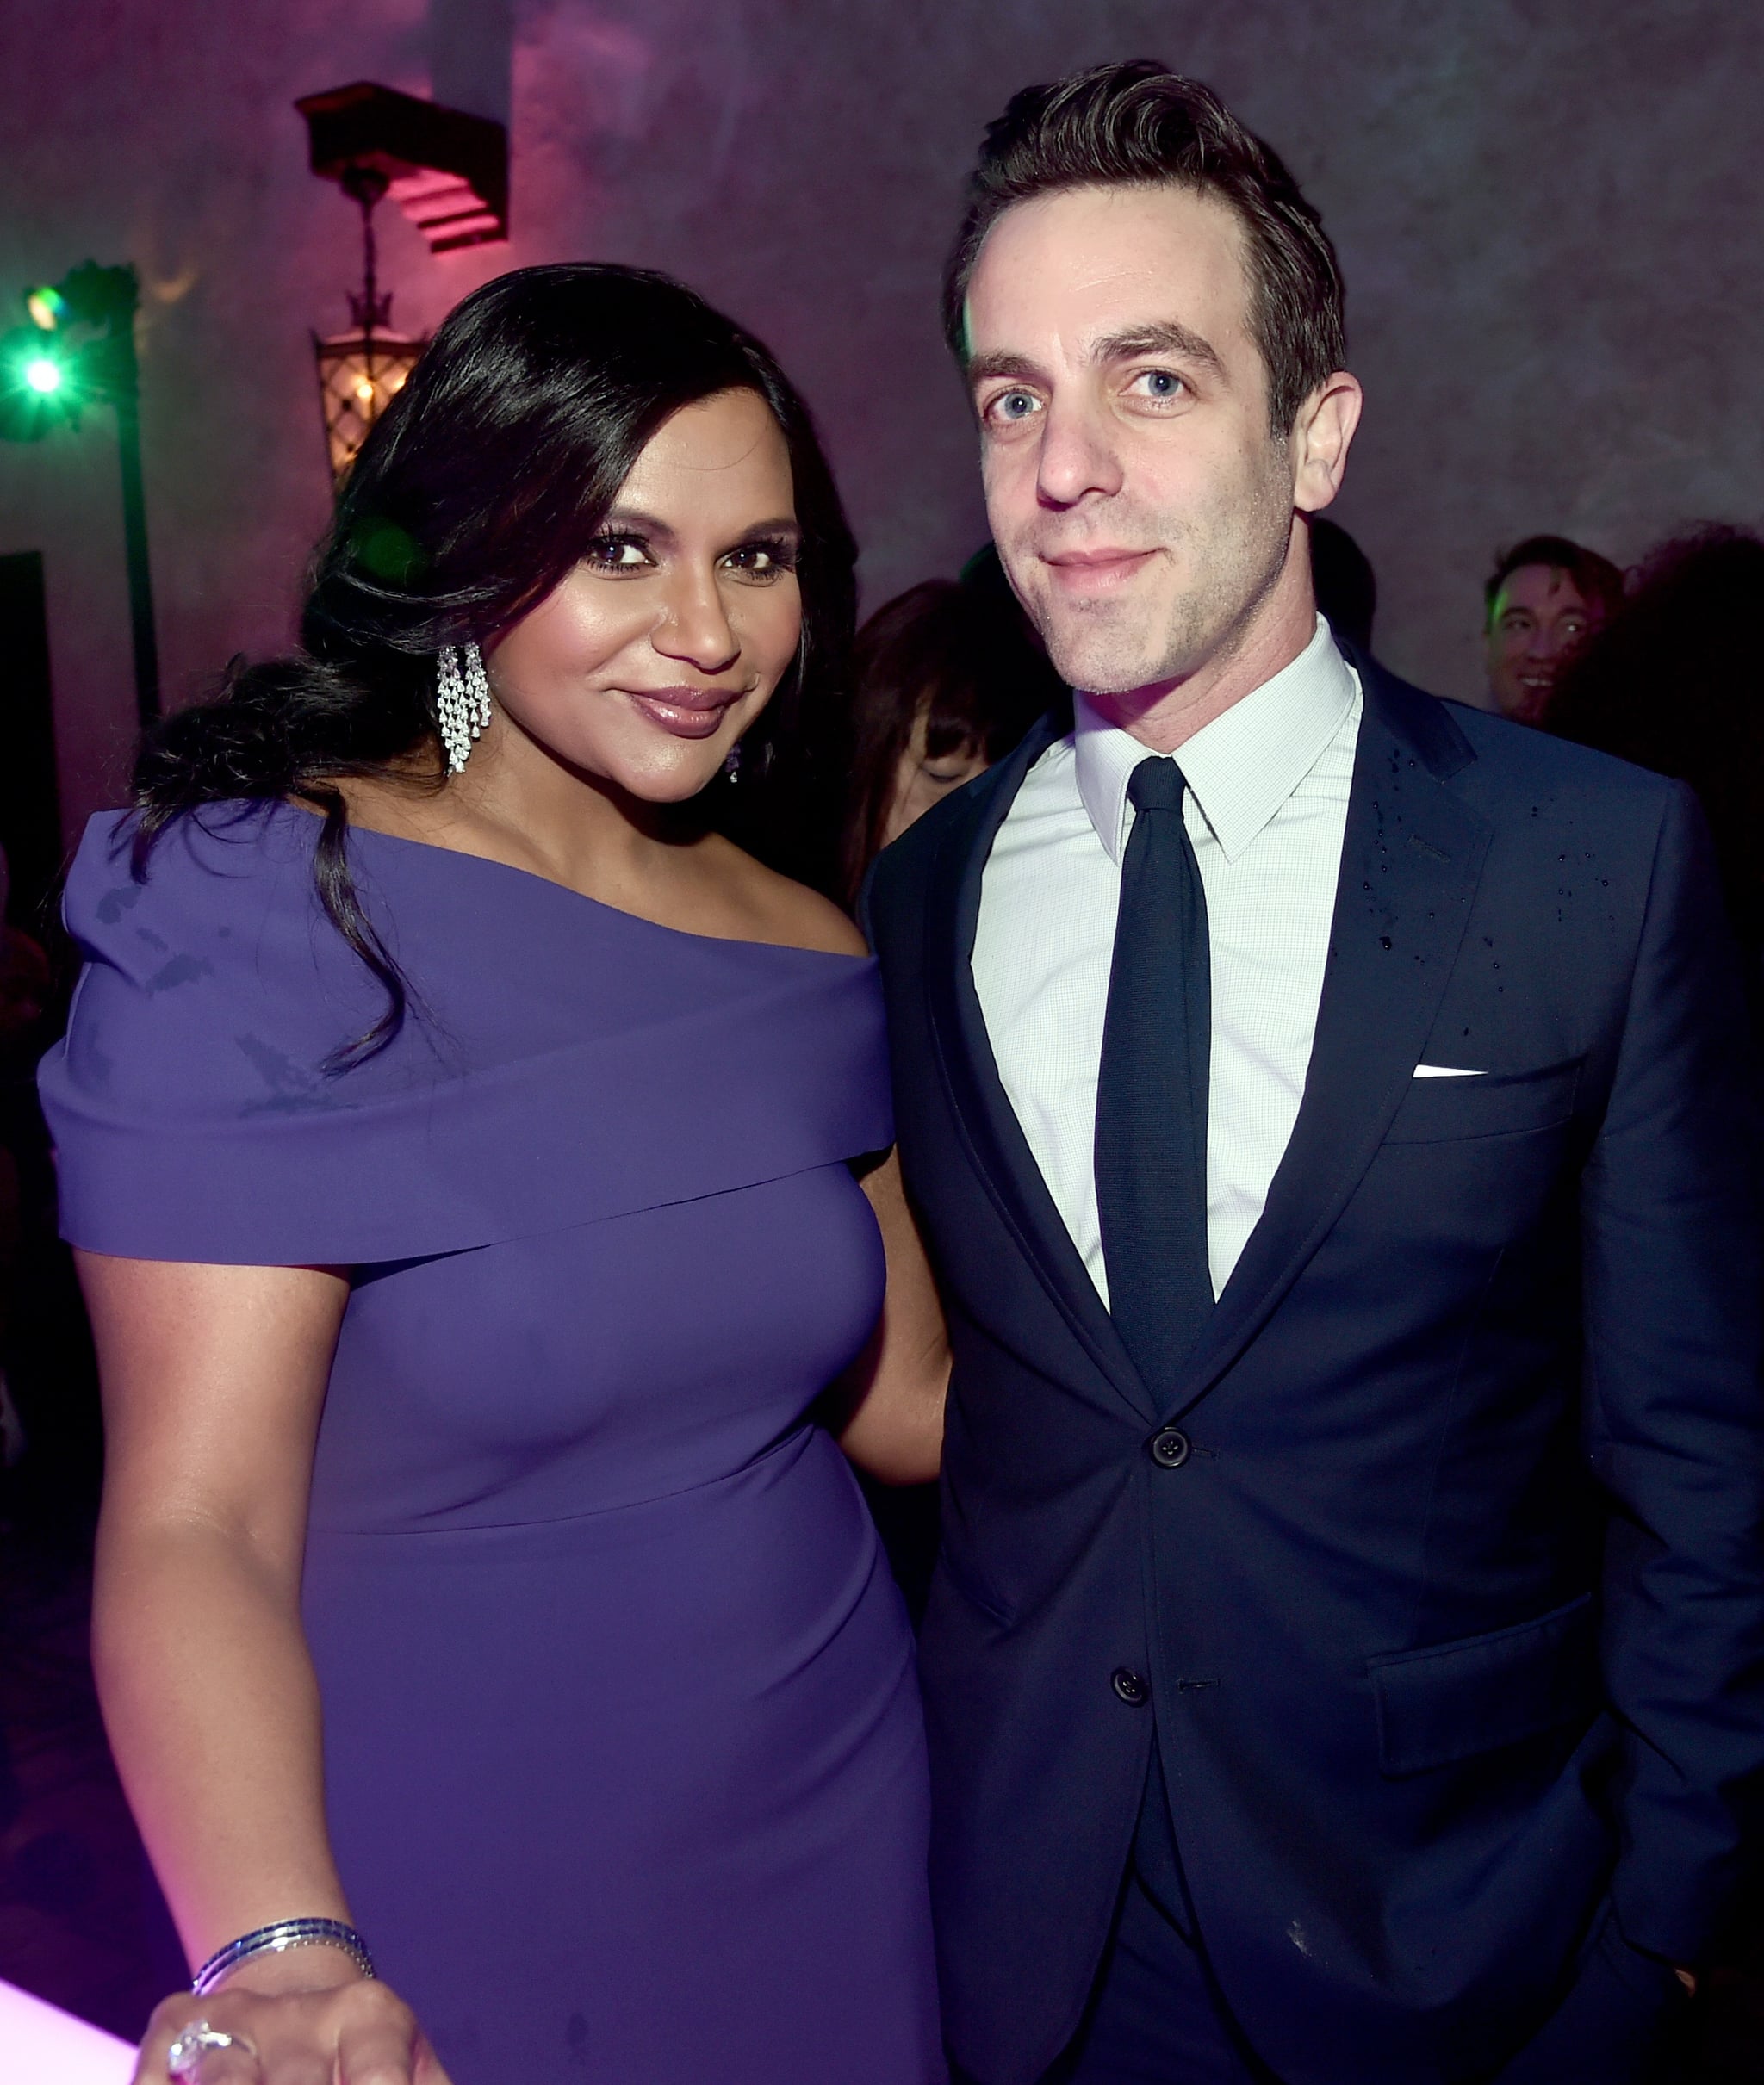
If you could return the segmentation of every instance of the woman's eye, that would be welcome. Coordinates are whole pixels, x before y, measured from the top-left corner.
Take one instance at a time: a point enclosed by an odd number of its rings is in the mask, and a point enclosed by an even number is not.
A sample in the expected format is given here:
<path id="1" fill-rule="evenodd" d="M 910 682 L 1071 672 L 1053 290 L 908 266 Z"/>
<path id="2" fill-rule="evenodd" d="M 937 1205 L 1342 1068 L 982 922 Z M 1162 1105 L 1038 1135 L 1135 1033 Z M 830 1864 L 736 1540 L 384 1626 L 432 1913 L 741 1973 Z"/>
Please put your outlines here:
<path id="1" fill-rule="evenodd" d="M 730 568 L 755 579 L 773 580 L 793 569 L 796 562 L 794 553 L 782 544 L 757 543 L 743 546 L 730 553 L 725 562 Z"/>
<path id="2" fill-rule="evenodd" d="M 1140 388 L 1143 395 L 1161 401 L 1171 400 L 1180 397 L 1186 388 L 1183 380 L 1173 372 L 1162 369 L 1152 369 L 1141 372 L 1133 379 L 1134 386 Z"/>
<path id="3" fill-rule="evenodd" d="M 650 562 L 641 541 L 632 537 L 607 537 L 589 545 L 587 562 L 601 571 L 625 571 L 640 569 Z"/>

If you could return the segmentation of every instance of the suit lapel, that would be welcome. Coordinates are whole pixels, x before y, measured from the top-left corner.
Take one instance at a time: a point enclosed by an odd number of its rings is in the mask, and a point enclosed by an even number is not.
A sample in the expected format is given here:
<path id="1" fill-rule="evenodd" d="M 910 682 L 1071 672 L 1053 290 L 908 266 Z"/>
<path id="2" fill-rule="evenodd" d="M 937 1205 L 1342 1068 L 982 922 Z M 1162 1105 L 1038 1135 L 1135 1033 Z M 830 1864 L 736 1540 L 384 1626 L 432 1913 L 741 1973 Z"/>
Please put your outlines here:
<path id="1" fill-rule="evenodd" d="M 1357 659 L 1365 694 L 1324 985 L 1302 1104 L 1264 1210 L 1184 1373 L 1177 1408 L 1189 1406 L 1218 1380 L 1266 1320 L 1328 1232 L 1368 1167 L 1409 1084 L 1444 995 L 1470 911 L 1492 828 L 1443 783 L 1475 755 L 1444 706 L 1397 681 L 1370 661 Z"/>
<path id="2" fill-rule="evenodd" d="M 941 1070 L 972 1164 L 1026 1259 L 1105 1379 L 1145 1420 L 1156 1420 L 1156 1405 L 1134 1368 L 1046 1186 L 1000 1079 L 972 976 L 972 964 L 984 868 L 995 836 L 1031 766 L 1059 734 L 1045 718 L 1017 749 L 965 792 L 941 838 L 932 869 L 928 908 L 925 993 Z"/>

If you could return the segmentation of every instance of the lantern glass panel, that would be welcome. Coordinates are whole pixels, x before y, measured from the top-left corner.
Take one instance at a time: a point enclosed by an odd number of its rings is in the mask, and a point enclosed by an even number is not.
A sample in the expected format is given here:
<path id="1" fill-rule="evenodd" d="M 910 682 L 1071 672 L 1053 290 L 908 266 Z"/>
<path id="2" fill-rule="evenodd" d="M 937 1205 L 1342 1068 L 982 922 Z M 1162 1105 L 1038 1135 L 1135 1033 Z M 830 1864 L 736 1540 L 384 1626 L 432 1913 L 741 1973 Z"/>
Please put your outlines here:
<path id="1" fill-rule="evenodd" d="M 356 332 L 314 340 L 323 421 L 333 480 L 340 486 L 373 424 L 404 383 L 426 342 L 389 333 Z"/>

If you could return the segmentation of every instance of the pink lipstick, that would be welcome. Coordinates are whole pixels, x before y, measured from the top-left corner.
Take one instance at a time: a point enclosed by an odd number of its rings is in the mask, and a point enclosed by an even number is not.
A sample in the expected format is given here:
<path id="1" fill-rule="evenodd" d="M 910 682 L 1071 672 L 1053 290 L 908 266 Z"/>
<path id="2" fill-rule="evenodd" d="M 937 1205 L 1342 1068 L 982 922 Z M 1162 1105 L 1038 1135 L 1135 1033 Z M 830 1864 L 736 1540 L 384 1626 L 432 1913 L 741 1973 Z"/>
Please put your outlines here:
<path id="1" fill-rule="evenodd" d="M 741 698 L 744 690 L 703 689 L 678 686 L 665 688 L 626 691 L 634 707 L 650 721 L 676 737 L 694 740 L 710 738 L 718 731 L 728 710 Z"/>

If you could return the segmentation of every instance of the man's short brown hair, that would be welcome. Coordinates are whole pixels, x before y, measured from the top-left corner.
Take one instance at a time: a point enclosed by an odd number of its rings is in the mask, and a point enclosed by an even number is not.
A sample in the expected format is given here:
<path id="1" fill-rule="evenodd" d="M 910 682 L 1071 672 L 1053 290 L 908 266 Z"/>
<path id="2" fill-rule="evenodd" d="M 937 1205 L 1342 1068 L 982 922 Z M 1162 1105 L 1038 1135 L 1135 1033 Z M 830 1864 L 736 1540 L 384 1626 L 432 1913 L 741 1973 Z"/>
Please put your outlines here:
<path id="1" fill-rule="evenodd" d="M 1248 258 L 1252 329 L 1267 367 L 1271 421 L 1277 434 L 1289 433 L 1306 398 L 1345 362 L 1344 289 L 1336 255 L 1319 218 L 1275 152 L 1246 130 L 1209 89 L 1148 59 L 1105 66 L 1017 93 L 986 132 L 960 230 L 945 269 L 942 304 L 945 334 L 959 361 L 966 361 L 965 307 L 969 282 L 987 233 L 1004 210 L 1032 197 L 1078 188 L 1173 184 L 1218 198 L 1233 211 L 1244 230 Z"/>

